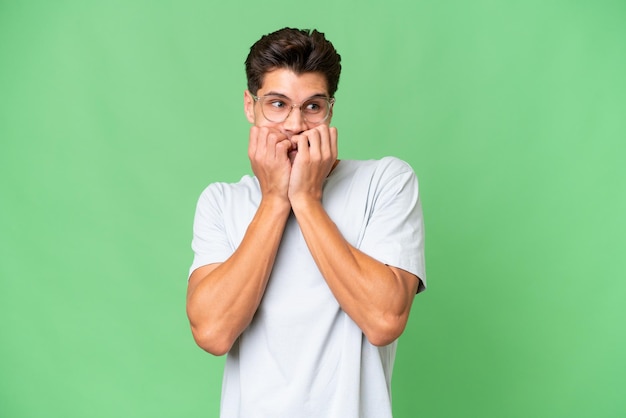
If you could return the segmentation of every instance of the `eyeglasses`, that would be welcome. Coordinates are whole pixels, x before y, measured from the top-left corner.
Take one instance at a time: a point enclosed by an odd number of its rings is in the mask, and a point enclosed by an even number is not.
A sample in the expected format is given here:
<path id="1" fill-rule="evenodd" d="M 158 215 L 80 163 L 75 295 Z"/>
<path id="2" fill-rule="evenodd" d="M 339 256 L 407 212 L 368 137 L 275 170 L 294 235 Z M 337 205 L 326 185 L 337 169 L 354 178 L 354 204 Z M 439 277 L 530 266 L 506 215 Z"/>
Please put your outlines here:
<path id="1" fill-rule="evenodd" d="M 255 95 L 251 94 L 254 100 L 260 103 L 263 116 L 269 121 L 273 123 L 282 123 L 287 119 L 294 108 L 298 108 L 300 111 L 304 120 L 313 124 L 318 124 L 324 122 L 328 117 L 335 101 L 334 97 L 330 99 L 324 96 L 316 96 L 307 100 L 300 104 L 294 104 L 286 97 L 279 95 L 268 95 L 259 97 Z"/>

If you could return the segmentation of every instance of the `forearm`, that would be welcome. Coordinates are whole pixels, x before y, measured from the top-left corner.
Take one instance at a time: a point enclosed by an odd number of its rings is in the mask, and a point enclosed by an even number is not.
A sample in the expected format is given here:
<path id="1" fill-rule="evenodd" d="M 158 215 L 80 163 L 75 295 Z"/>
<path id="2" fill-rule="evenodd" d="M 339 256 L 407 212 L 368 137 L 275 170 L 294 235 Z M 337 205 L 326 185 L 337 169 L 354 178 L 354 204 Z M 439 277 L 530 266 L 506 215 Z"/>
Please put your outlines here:
<path id="1" fill-rule="evenodd" d="M 250 323 L 264 293 L 290 209 L 288 204 L 268 200 L 262 201 L 239 246 L 232 256 L 215 268 L 197 269 L 190 278 L 187 300 L 187 312 L 194 337 L 199 345 L 205 350 L 217 355 L 221 355 L 228 351 L 236 339 Z"/>
<path id="2" fill-rule="evenodd" d="M 369 341 L 376 345 L 385 345 L 396 339 L 405 328 L 413 298 L 417 289 L 418 279 L 413 275 L 385 265 L 350 245 L 344 238 L 319 201 L 305 200 L 292 202 L 293 209 L 308 247 L 325 280 L 342 308 L 363 331 Z"/>

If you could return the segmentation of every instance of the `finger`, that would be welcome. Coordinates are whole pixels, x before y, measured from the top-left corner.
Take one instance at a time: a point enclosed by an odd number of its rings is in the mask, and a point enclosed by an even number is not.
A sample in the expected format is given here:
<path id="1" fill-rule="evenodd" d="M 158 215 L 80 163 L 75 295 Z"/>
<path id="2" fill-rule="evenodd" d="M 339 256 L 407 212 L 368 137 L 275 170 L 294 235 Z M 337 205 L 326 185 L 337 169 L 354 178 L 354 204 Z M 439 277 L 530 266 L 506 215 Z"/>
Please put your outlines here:
<path id="1" fill-rule="evenodd" d="M 330 127 L 329 129 L 331 154 L 335 160 L 338 156 L 338 143 L 337 141 L 338 137 L 338 133 L 336 127 Z"/>
<path id="2" fill-rule="evenodd" d="M 312 158 L 319 159 L 322 154 L 322 137 L 320 131 L 317 129 L 313 129 L 304 133 L 308 140 L 309 148 L 309 152 Z"/>
<path id="3" fill-rule="evenodd" d="M 327 125 L 322 125 L 316 129 L 320 137 L 320 151 L 322 159 L 330 158 L 331 154 L 330 133 Z"/>
<path id="4" fill-rule="evenodd" d="M 258 146 L 258 142 L 259 128 L 255 126 L 251 126 L 249 136 L 248 155 L 250 159 L 254 158 L 257 152 Z"/>
<path id="5" fill-rule="evenodd" d="M 256 158 L 261 159 L 265 158 L 267 151 L 267 139 L 268 131 L 266 127 L 258 128 L 257 142 L 256 147 Z"/>
<path id="6" fill-rule="evenodd" d="M 303 134 L 299 134 L 301 135 L 296 135 L 291 138 L 291 141 L 296 143 L 298 155 L 300 160 L 304 158 L 308 159 L 310 155 L 309 142 L 309 138 Z"/>
<path id="7" fill-rule="evenodd" d="M 288 140 L 286 135 L 278 131 L 273 130 L 269 130 L 268 132 L 266 144 L 268 152 L 268 154 L 275 158 L 276 155 L 277 145 L 283 141 Z"/>
<path id="8" fill-rule="evenodd" d="M 277 144 L 285 140 L 286 136 L 279 131 L 275 130 L 271 128 L 263 128 L 266 130 L 266 134 L 264 143 L 265 149 L 265 156 L 269 158 L 276 158 L 277 154 Z"/>
<path id="9" fill-rule="evenodd" d="M 293 145 L 291 141 L 286 138 L 276 143 L 275 148 L 275 153 L 277 157 L 281 157 L 288 158 L 288 154 L 291 149 L 292 149 Z"/>

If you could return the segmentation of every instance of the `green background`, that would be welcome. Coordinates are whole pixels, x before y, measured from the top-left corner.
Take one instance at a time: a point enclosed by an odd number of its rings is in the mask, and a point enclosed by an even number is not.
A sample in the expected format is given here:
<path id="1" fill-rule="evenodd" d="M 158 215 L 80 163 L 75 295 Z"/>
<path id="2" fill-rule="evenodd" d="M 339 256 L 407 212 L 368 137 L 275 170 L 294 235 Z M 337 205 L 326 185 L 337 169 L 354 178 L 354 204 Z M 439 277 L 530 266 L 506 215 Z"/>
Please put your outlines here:
<path id="1" fill-rule="evenodd" d="M 193 214 L 200 191 L 213 180 L 234 181 L 250 171 L 246 155 L 248 124 L 243 114 L 244 60 L 250 45 L 263 34 L 285 26 L 315 27 L 326 33 L 343 57 L 343 68 L 333 123 L 339 130 L 341 159 L 376 158 L 392 154 L 409 161 L 420 177 L 427 232 L 428 291 L 418 296 L 405 334 L 401 338 L 393 381 L 395 417 L 626 417 L 626 263 L 624 258 L 626 226 L 626 3 L 622 1 L 405 1 L 231 2 L 193 1 L 0 1 L 0 417 L 217 417 L 223 358 L 212 357 L 195 346 L 187 324 L 184 304 Z"/>

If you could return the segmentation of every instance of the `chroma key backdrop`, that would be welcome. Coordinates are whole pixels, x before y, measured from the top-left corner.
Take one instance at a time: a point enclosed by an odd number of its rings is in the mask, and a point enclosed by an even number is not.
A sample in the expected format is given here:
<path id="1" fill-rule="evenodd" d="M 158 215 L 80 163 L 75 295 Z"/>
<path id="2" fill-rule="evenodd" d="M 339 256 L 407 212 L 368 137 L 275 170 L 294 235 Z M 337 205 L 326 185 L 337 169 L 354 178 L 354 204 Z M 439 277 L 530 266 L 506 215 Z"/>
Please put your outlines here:
<path id="1" fill-rule="evenodd" d="M 394 155 L 408 161 L 419 176 L 425 218 L 428 291 L 417 296 L 406 331 L 400 339 L 392 384 L 395 418 L 531 418 L 626 417 L 626 162 L 626 3 L 620 0 L 577 1 L 351 0 L 226 2 L 193 0 L 29 1 L 0 0 L 0 416 L 4 418 L 130 418 L 217 417 L 224 358 L 212 357 L 194 345 L 185 314 L 186 279 L 191 259 L 191 230 L 196 201 L 204 186 L 216 181 L 234 181 L 251 172 L 247 155 L 248 123 L 243 115 L 244 61 L 250 46 L 262 35 L 282 27 L 317 28 L 328 36 L 342 55 L 343 67 L 333 121 L 338 130 L 340 159 L 368 159 Z"/>

